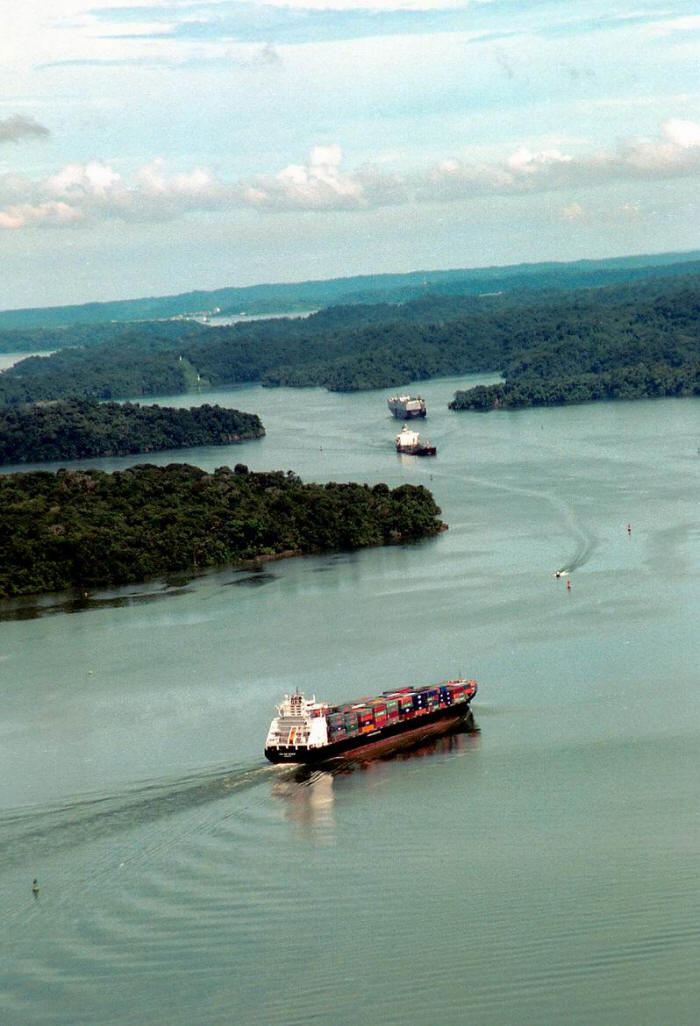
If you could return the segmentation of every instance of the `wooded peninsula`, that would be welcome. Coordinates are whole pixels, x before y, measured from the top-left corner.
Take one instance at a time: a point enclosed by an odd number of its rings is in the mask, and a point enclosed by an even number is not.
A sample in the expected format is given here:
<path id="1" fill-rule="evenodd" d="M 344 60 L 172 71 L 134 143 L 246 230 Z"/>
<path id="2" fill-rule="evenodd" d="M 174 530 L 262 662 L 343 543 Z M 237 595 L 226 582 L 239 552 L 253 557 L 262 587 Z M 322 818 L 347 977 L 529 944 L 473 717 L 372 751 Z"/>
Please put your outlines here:
<path id="1" fill-rule="evenodd" d="M 253 473 L 240 463 L 233 470 L 223 467 L 210 474 L 186 463 L 159 467 L 145 464 L 110 474 L 97 469 L 0 475 L 0 597 L 134 583 L 174 573 L 196 573 L 204 569 L 268 557 L 343 550 L 425 539 L 445 529 L 432 495 L 424 486 L 405 485 L 392 489 L 382 483 L 371 486 L 352 483 L 305 484 L 292 472 Z"/>
<path id="2" fill-rule="evenodd" d="M 210 405 L 180 409 L 165 407 L 80 399 L 33 404 L 12 405 L 0 409 L 0 464 L 117 456 L 201 445 L 227 445 L 261 437 L 266 433 L 257 415 Z"/>
<path id="3" fill-rule="evenodd" d="M 485 295 L 428 292 L 405 303 L 356 304 L 330 307 L 308 317 L 260 320 L 215 327 L 177 322 L 91 326 L 92 342 L 85 342 L 86 325 L 76 330 L 82 344 L 62 348 L 49 357 L 28 357 L 0 375 L 0 405 L 73 397 L 107 399 L 178 393 L 255 382 L 270 386 L 320 386 L 336 391 L 399 387 L 411 381 L 447 375 L 499 372 L 505 383 L 456 395 L 452 409 L 478 409 L 668 395 L 699 395 L 700 275 L 685 263 L 663 268 L 664 276 L 639 278 L 601 287 L 565 289 L 551 287 L 547 289 L 521 288 Z"/>

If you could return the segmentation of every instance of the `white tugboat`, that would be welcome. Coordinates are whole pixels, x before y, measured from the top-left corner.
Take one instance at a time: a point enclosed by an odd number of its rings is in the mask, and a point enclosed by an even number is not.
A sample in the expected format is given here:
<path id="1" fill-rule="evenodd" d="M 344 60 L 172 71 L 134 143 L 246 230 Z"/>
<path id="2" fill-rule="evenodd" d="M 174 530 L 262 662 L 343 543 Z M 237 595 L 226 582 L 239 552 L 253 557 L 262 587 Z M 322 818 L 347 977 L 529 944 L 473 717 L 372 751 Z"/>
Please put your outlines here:
<path id="1" fill-rule="evenodd" d="M 436 455 L 436 447 L 428 442 L 422 442 L 419 433 L 411 429 L 404 425 L 401 432 L 396 436 L 395 443 L 397 452 L 407 454 L 422 456 L 431 456 Z"/>
<path id="2" fill-rule="evenodd" d="M 403 396 L 393 396 L 387 399 L 388 406 L 392 414 L 399 419 L 408 419 L 412 418 L 425 417 L 427 412 L 425 402 L 421 396 L 414 397 L 405 395 Z"/>

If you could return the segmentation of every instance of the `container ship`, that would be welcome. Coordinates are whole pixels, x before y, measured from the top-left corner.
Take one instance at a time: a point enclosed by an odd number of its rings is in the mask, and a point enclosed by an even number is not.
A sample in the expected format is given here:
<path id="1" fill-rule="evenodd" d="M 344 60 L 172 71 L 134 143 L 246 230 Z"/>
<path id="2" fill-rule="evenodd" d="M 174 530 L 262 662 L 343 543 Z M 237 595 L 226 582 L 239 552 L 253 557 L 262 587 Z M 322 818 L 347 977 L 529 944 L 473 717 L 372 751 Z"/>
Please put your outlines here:
<path id="1" fill-rule="evenodd" d="M 387 403 L 390 410 L 395 417 L 402 419 L 407 419 L 419 417 L 425 417 L 427 412 L 425 402 L 421 396 L 413 397 L 407 395 L 405 396 L 394 396 L 387 399 Z"/>
<path id="2" fill-rule="evenodd" d="M 401 432 L 397 435 L 395 440 L 396 450 L 399 453 L 422 456 L 431 456 L 436 455 L 436 447 L 428 442 L 422 442 L 419 433 L 410 429 L 405 424 Z"/>
<path id="3" fill-rule="evenodd" d="M 299 692 L 284 697 L 269 728 L 264 751 L 266 758 L 273 763 L 318 765 L 335 760 L 364 759 L 388 753 L 397 749 L 417 745 L 431 737 L 445 734 L 461 726 L 473 726 L 473 716 L 470 704 L 478 689 L 475 680 L 456 679 L 444 683 L 416 688 L 402 687 L 373 698 L 364 698 L 345 704 L 332 706 L 309 699 Z"/>

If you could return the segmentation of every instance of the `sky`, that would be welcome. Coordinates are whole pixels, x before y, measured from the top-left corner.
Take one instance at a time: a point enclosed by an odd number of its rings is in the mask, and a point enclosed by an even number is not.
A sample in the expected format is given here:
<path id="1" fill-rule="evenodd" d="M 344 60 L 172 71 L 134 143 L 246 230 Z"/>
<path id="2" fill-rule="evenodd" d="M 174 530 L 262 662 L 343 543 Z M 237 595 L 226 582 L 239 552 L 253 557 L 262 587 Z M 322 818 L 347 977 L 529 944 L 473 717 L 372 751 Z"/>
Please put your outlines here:
<path id="1" fill-rule="evenodd" d="M 684 251 L 700 248 L 700 7 L 692 0 L 385 0 L 50 0 L 0 0 L 0 309 L 131 298 L 237 285 L 367 274 Z"/>

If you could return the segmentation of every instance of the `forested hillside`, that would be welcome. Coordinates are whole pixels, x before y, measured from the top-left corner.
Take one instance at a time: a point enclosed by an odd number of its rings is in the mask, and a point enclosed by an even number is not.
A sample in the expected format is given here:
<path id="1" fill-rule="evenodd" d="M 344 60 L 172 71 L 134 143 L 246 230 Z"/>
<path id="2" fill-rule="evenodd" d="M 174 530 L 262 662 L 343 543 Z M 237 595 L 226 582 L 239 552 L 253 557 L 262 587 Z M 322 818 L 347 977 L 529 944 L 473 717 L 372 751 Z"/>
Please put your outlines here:
<path id="1" fill-rule="evenodd" d="M 390 490 L 386 484 L 371 486 L 350 483 L 304 484 L 294 473 L 251 473 L 242 465 L 209 473 L 182 463 L 164 467 L 143 465 L 110 474 L 89 470 L 0 475 L 0 596 L 131 583 L 175 572 L 189 572 L 264 556 L 345 550 L 430 537 L 444 528 L 431 492 L 421 486 L 406 485 Z"/>
<path id="2" fill-rule="evenodd" d="M 265 432 L 257 415 L 210 405 L 182 409 L 122 403 L 75 400 L 0 408 L 0 464 L 76 459 L 97 456 L 115 456 L 202 445 L 225 445 L 261 437 Z"/>
<path id="3" fill-rule="evenodd" d="M 601 400 L 700 395 L 700 278 L 691 278 L 649 298 L 644 302 L 629 302 L 602 309 L 597 316 L 582 310 L 555 325 L 549 325 L 534 342 L 514 354 L 504 367 L 505 383 L 458 392 L 449 407 L 456 410 L 485 410 L 503 407 L 535 406 Z"/>
<path id="4" fill-rule="evenodd" d="M 648 368 L 657 377 L 664 368 L 675 371 L 664 388 L 683 395 L 694 390 L 693 361 L 698 351 L 700 275 L 680 275 L 592 289 L 475 297 L 426 295 L 407 304 L 333 307 L 304 319 L 281 319 L 195 329 L 175 340 L 151 332 L 142 337 L 136 327 L 118 341 L 62 350 L 49 357 L 24 360 L 0 375 L 0 404 L 80 396 L 103 399 L 173 393 L 259 381 L 266 385 L 319 386 L 338 391 L 397 387 L 412 380 L 479 372 L 501 372 L 507 383 L 491 392 L 456 396 L 455 409 L 540 401 L 562 402 L 596 397 L 598 384 L 613 395 L 618 386 L 629 396 L 651 394 L 640 372 L 629 385 L 630 368 Z M 600 378 L 595 388 L 583 375 L 613 375 L 608 385 Z"/>
<path id="5" fill-rule="evenodd" d="M 140 347 L 147 349 L 150 338 L 156 346 L 159 340 L 174 342 L 200 328 L 199 324 L 191 321 L 158 321 L 142 321 L 137 324 L 113 322 L 108 322 L 39 328 L 16 329 L 0 328 L 0 353 L 29 353 L 120 342 L 127 343 L 137 337 Z"/>
<path id="6" fill-rule="evenodd" d="M 450 270 L 419 270 L 406 273 L 369 275 L 292 283 L 276 283 L 193 291 L 176 295 L 45 308 L 34 308 L 0 311 L 0 352 L 3 329 L 51 328 L 122 321 L 143 321 L 217 312 L 223 314 L 273 314 L 312 310 L 338 304 L 404 303 L 426 294 L 476 295 L 499 291 L 543 291 L 594 287 L 641 278 L 657 277 L 700 270 L 700 255 L 696 253 L 659 254 L 562 263 L 558 262 Z"/>

